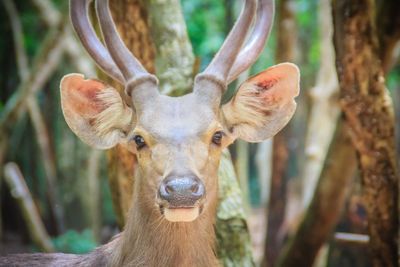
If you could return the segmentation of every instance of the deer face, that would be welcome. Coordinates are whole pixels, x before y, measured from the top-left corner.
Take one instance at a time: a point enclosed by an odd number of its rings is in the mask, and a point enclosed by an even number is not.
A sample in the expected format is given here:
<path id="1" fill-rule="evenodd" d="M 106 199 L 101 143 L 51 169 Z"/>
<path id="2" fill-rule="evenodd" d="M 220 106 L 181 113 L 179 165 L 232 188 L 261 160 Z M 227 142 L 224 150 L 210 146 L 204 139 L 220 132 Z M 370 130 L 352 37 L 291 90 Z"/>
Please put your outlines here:
<path id="1" fill-rule="evenodd" d="M 237 138 L 241 138 L 250 142 L 257 142 L 269 138 L 282 128 L 291 117 L 295 109 L 294 97 L 298 95 L 299 71 L 295 65 L 288 63 L 278 65 L 270 68 L 249 79 L 240 86 L 235 95 L 227 104 L 220 106 L 221 95 L 228 83 L 249 66 L 248 59 L 259 55 L 249 55 L 245 48 L 239 58 L 247 62 L 233 65 L 244 39 L 234 36 L 244 36 L 250 25 L 255 8 L 254 0 L 247 0 L 243 13 L 222 48 L 205 71 L 197 75 L 194 84 L 193 92 L 184 96 L 175 98 L 165 96 L 158 94 L 157 79 L 146 71 L 121 42 L 117 34 L 108 9 L 107 0 L 98 0 L 96 8 L 105 42 L 110 53 L 104 48 L 88 25 L 87 6 L 90 1 L 71 0 L 71 19 L 83 43 L 99 65 L 112 77 L 124 83 L 126 94 L 132 98 L 133 108 L 127 105 L 116 90 L 102 82 L 93 79 L 85 80 L 82 74 L 72 74 L 65 76 L 61 82 L 61 95 L 63 112 L 69 126 L 83 141 L 97 148 L 105 149 L 120 144 L 136 155 L 135 184 L 141 195 L 140 202 L 151 203 L 147 207 L 163 214 L 167 220 L 175 222 L 195 220 L 203 210 L 215 205 L 218 191 L 217 176 L 221 151 Z M 271 7 L 266 0 L 262 0 L 254 31 L 267 32 L 266 36 L 260 37 L 264 43 L 269 31 L 261 27 L 266 20 L 265 15 Z"/>
<path id="2" fill-rule="evenodd" d="M 223 135 L 223 127 L 218 121 L 217 116 L 210 107 L 199 102 L 193 94 L 178 98 L 173 98 L 162 96 L 154 100 L 154 105 L 144 109 L 138 119 L 130 141 L 131 151 L 136 154 L 140 171 L 140 177 L 152 177 L 141 183 L 147 192 L 144 197 L 150 201 L 156 203 L 156 207 L 169 221 L 189 221 L 195 219 L 204 208 L 210 200 L 214 200 L 217 192 L 217 176 L 219 157 L 224 144 Z"/>
<path id="3" fill-rule="evenodd" d="M 136 155 L 138 165 L 136 179 L 141 179 L 137 183 L 141 188 L 143 198 L 146 198 L 146 203 L 151 203 L 171 221 L 188 221 L 196 219 L 203 209 L 217 198 L 217 175 L 221 151 L 239 137 L 251 142 L 261 141 L 273 135 L 283 127 L 293 114 L 295 107 L 294 98 L 298 93 L 298 82 L 299 76 L 297 67 L 288 63 L 275 66 L 251 78 L 241 86 L 231 101 L 221 107 L 215 107 L 205 98 L 195 92 L 178 98 L 156 95 L 135 111 L 126 105 L 116 90 L 96 80 L 84 80 L 80 74 L 67 75 L 61 83 L 62 106 L 67 123 L 76 134 L 85 142 L 98 148 L 108 148 L 120 143 Z"/>

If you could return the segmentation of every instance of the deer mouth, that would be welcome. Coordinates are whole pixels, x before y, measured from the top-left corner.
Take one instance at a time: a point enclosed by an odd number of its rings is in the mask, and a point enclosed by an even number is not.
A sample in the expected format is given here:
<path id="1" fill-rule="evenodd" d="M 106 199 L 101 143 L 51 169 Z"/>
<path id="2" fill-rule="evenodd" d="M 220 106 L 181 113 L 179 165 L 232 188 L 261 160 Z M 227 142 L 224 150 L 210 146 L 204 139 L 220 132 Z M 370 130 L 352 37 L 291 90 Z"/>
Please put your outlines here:
<path id="1" fill-rule="evenodd" d="M 200 212 L 200 208 L 198 207 L 194 207 L 190 208 L 165 208 L 164 211 L 164 215 L 167 220 L 171 222 L 189 222 L 193 221 L 199 216 Z"/>
<path id="2" fill-rule="evenodd" d="M 195 220 L 196 220 L 201 213 L 203 208 L 202 206 L 188 207 L 166 207 L 160 206 L 160 213 L 164 215 L 165 219 L 171 222 L 191 222 Z"/>

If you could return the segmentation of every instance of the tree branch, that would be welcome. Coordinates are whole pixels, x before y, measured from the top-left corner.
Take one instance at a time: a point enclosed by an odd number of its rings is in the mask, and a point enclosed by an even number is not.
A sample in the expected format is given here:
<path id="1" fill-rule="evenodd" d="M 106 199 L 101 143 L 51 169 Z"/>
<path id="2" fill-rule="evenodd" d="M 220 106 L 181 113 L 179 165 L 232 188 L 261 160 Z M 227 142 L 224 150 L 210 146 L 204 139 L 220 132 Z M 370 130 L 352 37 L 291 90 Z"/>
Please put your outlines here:
<path id="1" fill-rule="evenodd" d="M 59 23 L 61 19 L 61 15 L 59 11 L 55 8 L 53 2 L 49 0 L 32 0 L 33 4 L 37 7 L 40 13 L 41 18 L 48 26 L 55 25 L 59 24 Z"/>
<path id="2" fill-rule="evenodd" d="M 62 207 L 59 200 L 56 179 L 56 166 L 51 147 L 51 144 L 46 124 L 44 119 L 40 111 L 40 108 L 35 95 L 32 94 L 27 96 L 27 98 L 21 100 L 26 102 L 31 120 L 35 130 L 39 146 L 41 152 L 49 188 L 48 193 L 50 207 L 57 222 L 57 227 L 62 233 L 65 229 Z M 14 4 L 11 0 L 3 0 L 8 13 L 13 34 L 19 75 L 21 84 L 27 83 L 31 74 L 29 68 L 27 55 L 23 43 L 23 31 L 18 13 Z"/>
<path id="3" fill-rule="evenodd" d="M 21 114 L 21 109 L 24 109 L 24 102 L 30 95 L 34 95 L 42 89 L 60 62 L 65 46 L 64 40 L 65 36 L 64 28 L 56 32 L 50 32 L 47 36 L 44 46 L 45 46 L 43 53 L 38 54 L 35 61 L 37 62 L 35 69 L 29 79 L 21 84 L 16 91 L 10 98 L 5 105 L 3 110 L 0 115 L 0 131 L 4 131 L 13 125 L 16 120 L 12 120 L 19 114 Z"/>
<path id="4" fill-rule="evenodd" d="M 22 27 L 17 10 L 13 1 L 11 0 L 3 0 L 3 3 L 6 9 L 9 19 L 13 35 L 17 62 L 18 70 L 21 82 L 25 82 L 29 77 L 29 70 L 28 61 L 23 42 L 23 32 Z"/>
<path id="5" fill-rule="evenodd" d="M 26 100 L 28 108 L 31 121 L 34 127 L 43 162 L 48 184 L 48 188 L 47 192 L 49 200 L 49 205 L 57 223 L 56 227 L 61 234 L 66 230 L 64 219 L 64 214 L 62 205 L 59 198 L 57 182 L 57 173 L 55 160 L 49 134 L 49 132 L 42 114 L 41 113 L 40 108 L 35 96 L 29 96 L 27 100 Z"/>
<path id="6" fill-rule="evenodd" d="M 369 236 L 367 235 L 348 233 L 338 232 L 334 234 L 334 238 L 335 242 L 363 245 L 368 245 L 370 240 Z"/>
<path id="7" fill-rule="evenodd" d="M 21 210 L 27 226 L 30 237 L 35 244 L 44 252 L 54 252 L 55 249 L 46 231 L 28 188 L 22 175 L 18 167 L 15 163 L 9 163 L 5 165 L 4 172 L 5 179 L 10 189 L 11 195 L 16 199 Z"/>
<path id="8" fill-rule="evenodd" d="M 87 55 L 79 44 L 74 36 L 73 30 L 69 27 L 69 23 L 68 23 L 65 35 L 65 46 L 66 54 L 71 58 L 71 62 L 74 66 L 79 72 L 92 77 L 96 76 L 96 71 L 94 63 L 91 61 L 89 56 Z M 62 15 L 54 6 L 53 2 L 48 0 L 32 0 L 33 4 L 35 5 L 39 12 L 41 18 L 45 24 L 49 27 L 59 24 L 62 19 Z"/>

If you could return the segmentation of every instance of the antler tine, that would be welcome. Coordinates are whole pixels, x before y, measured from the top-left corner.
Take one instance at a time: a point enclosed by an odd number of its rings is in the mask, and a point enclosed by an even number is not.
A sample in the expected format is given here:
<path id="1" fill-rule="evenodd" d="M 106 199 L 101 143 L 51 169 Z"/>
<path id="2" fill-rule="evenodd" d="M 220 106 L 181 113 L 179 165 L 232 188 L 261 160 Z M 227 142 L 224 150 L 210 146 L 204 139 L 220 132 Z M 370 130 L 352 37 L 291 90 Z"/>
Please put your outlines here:
<path id="1" fill-rule="evenodd" d="M 113 61 L 110 55 L 98 38 L 89 21 L 89 17 L 88 6 L 92 0 L 70 0 L 70 15 L 72 24 L 81 42 L 89 54 L 100 68 L 106 73 L 114 79 L 118 81 L 123 84 L 126 82 L 120 71 Z"/>
<path id="2" fill-rule="evenodd" d="M 108 0 L 96 0 L 96 9 L 100 26 L 106 46 L 110 54 L 114 61 L 121 71 L 126 81 L 126 87 L 132 87 L 144 79 L 149 79 L 153 82 L 157 84 L 158 82 L 157 78 L 153 75 L 149 74 L 142 65 L 136 58 L 129 50 L 125 45 L 121 39 L 117 31 L 110 12 L 109 7 Z"/>
<path id="3" fill-rule="evenodd" d="M 212 61 L 203 73 L 204 74 L 210 74 L 214 75 L 216 79 L 221 81 L 225 83 L 230 70 L 245 40 L 252 21 L 255 14 L 256 6 L 256 0 L 246 0 L 245 4 L 240 15 L 221 48 Z"/>
<path id="4" fill-rule="evenodd" d="M 241 73 L 250 67 L 257 59 L 261 53 L 269 36 L 272 27 L 274 16 L 274 0 L 259 0 L 259 5 L 257 10 L 256 21 L 254 25 L 253 31 L 245 46 L 240 52 L 233 66 L 232 67 L 228 77 L 228 84 L 238 77 Z"/>

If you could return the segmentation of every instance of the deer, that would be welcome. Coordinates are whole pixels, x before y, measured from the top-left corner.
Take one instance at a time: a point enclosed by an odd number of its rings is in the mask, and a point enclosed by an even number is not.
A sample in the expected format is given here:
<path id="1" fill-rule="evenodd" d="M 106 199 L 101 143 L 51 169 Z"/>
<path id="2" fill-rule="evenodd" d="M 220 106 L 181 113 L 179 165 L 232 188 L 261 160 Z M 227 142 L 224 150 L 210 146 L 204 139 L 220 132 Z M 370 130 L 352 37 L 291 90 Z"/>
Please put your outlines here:
<path id="1" fill-rule="evenodd" d="M 149 73 L 123 43 L 117 31 L 110 12 L 108 0 L 96 0 L 95 8 L 105 46 L 98 38 L 89 19 L 89 5 L 92 0 L 70 0 L 70 16 L 72 24 L 82 44 L 92 58 L 107 75 L 125 86 L 123 96 L 114 88 L 97 79 L 85 79 L 83 74 L 69 74 L 63 77 L 60 84 L 61 104 L 65 119 L 71 130 L 85 143 L 99 149 L 108 149 L 118 144 L 122 145 L 135 155 L 134 175 L 135 179 L 133 200 L 124 230 L 106 244 L 85 255 L 77 255 L 57 253 L 18 254 L 0 258 L 0 266 L 210 266 L 221 266 L 216 256 L 214 227 L 218 193 L 217 177 L 221 152 L 238 138 L 251 142 L 260 142 L 273 136 L 285 126 L 293 115 L 296 107 L 295 97 L 299 94 L 299 68 L 291 63 L 282 63 L 271 67 L 255 75 L 241 84 L 232 98 L 226 104 L 221 104 L 221 98 L 230 83 L 251 66 L 259 56 L 269 36 L 274 14 L 274 0 L 245 0 L 241 13 L 222 46 L 205 70 L 195 76 L 192 92 L 180 97 L 169 97 L 159 93 L 157 77 Z"/>

